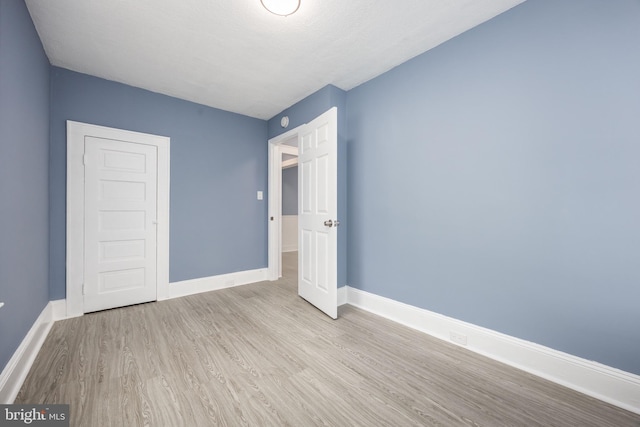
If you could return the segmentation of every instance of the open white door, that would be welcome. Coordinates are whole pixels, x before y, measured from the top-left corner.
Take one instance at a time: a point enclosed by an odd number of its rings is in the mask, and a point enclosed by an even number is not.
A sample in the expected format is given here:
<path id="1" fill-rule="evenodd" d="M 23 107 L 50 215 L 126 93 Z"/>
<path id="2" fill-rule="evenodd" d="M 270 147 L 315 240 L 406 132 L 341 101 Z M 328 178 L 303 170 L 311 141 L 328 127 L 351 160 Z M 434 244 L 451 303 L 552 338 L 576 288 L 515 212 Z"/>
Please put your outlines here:
<path id="1" fill-rule="evenodd" d="M 337 232 L 336 228 L 339 224 L 337 216 L 337 108 L 334 107 L 301 128 L 299 135 L 299 208 L 298 212 L 299 232 L 298 292 L 300 296 L 334 319 L 337 318 Z"/>

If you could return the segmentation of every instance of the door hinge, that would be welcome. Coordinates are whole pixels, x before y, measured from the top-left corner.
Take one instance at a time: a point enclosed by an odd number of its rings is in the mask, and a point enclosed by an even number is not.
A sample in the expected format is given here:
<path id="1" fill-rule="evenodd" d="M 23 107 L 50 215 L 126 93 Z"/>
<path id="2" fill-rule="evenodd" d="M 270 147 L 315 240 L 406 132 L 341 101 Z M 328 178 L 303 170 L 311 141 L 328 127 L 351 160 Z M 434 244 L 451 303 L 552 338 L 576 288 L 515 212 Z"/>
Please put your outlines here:
<path id="1" fill-rule="evenodd" d="M 85 293 L 85 285 L 83 282 L 82 287 L 82 294 L 84 297 Z"/>
<path id="2" fill-rule="evenodd" d="M 86 167 L 88 157 L 87 154 L 84 154 L 83 157 L 83 165 L 85 165 Z"/>

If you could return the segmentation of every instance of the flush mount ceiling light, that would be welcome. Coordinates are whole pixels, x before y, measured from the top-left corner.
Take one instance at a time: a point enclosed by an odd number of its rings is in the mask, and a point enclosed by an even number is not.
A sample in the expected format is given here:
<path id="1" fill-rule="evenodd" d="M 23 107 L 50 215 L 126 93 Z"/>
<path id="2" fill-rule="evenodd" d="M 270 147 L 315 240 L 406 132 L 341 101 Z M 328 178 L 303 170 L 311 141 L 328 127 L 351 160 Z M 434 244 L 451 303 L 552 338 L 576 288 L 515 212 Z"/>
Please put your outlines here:
<path id="1" fill-rule="evenodd" d="M 270 12 L 277 15 L 282 16 L 287 16 L 292 14 L 296 12 L 300 5 L 300 0 L 261 0 L 262 5 Z"/>

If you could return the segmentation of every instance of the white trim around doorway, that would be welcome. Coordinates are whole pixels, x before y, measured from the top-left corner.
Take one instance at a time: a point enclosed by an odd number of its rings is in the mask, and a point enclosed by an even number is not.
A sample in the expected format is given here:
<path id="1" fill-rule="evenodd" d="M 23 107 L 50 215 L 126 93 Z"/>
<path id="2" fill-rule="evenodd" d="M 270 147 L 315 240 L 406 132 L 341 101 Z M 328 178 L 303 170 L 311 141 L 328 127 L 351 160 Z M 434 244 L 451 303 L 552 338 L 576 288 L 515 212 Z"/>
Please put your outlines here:
<path id="1" fill-rule="evenodd" d="M 85 136 L 89 135 L 124 141 L 131 141 L 156 146 L 158 151 L 157 228 L 157 300 L 169 298 L 169 207 L 170 157 L 170 138 L 166 137 L 118 129 L 71 121 L 67 121 L 67 197 L 66 220 L 66 318 L 84 315 L 83 303 L 84 253 L 84 144 Z"/>

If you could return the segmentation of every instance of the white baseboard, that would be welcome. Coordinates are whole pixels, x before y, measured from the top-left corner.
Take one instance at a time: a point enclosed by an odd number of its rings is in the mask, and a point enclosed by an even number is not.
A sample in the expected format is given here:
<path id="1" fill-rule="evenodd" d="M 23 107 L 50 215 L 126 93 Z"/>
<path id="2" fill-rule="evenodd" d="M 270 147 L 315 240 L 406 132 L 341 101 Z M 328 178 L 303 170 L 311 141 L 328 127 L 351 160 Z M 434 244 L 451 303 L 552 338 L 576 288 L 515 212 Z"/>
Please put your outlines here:
<path id="1" fill-rule="evenodd" d="M 52 319 L 55 323 L 55 321 L 63 320 L 71 317 L 67 317 L 67 307 L 65 298 L 60 300 L 49 301 L 52 309 Z"/>
<path id="2" fill-rule="evenodd" d="M 171 299 L 206 292 L 268 280 L 267 277 L 267 269 L 256 269 L 220 275 L 169 283 L 167 297 L 158 296 L 158 301 Z M 56 321 L 76 317 L 76 315 L 67 315 L 67 300 L 56 300 L 49 303 L 51 311 L 51 320 Z"/>
<path id="3" fill-rule="evenodd" d="M 640 415 L 640 376 L 517 338 L 413 306 L 347 286 L 347 303 L 446 341 L 451 342 L 451 331 L 466 337 L 467 343 L 464 347 L 475 352 L 609 403 Z"/>
<path id="4" fill-rule="evenodd" d="M 16 397 L 36 357 L 54 322 L 54 302 L 49 302 L 44 308 L 5 367 L 0 375 L 0 404 L 12 404 Z"/>
<path id="5" fill-rule="evenodd" d="M 342 286 L 337 289 L 337 305 L 340 306 L 348 303 L 348 296 L 347 294 L 348 290 L 348 286 Z"/>
<path id="6" fill-rule="evenodd" d="M 169 299 L 223 289 L 267 280 L 268 269 L 256 269 L 220 275 L 169 283 L 169 288 L 168 297 L 162 299 Z"/>

